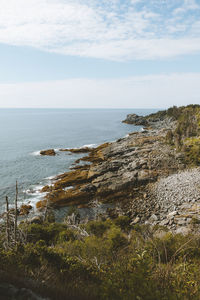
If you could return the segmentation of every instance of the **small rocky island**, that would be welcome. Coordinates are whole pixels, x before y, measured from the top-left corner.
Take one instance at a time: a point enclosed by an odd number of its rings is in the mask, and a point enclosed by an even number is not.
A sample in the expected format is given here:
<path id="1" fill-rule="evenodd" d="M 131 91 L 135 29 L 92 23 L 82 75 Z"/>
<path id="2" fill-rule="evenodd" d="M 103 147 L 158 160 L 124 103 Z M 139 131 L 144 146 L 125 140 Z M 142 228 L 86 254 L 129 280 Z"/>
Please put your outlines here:
<path id="1" fill-rule="evenodd" d="M 109 211 L 109 215 L 128 215 L 132 220 L 132 224 L 141 223 L 156 225 L 157 224 L 166 226 L 171 230 L 188 233 L 190 221 L 195 218 L 199 219 L 200 205 L 200 170 L 198 166 L 200 162 L 200 105 L 190 105 L 186 107 L 173 107 L 167 110 L 146 116 L 128 115 L 124 123 L 146 126 L 143 131 L 131 133 L 126 137 L 111 143 L 106 143 L 92 149 L 77 150 L 77 153 L 88 152 L 87 156 L 77 160 L 77 165 L 69 172 L 56 176 L 53 186 L 44 186 L 43 191 L 48 192 L 44 200 L 37 203 L 38 210 L 45 206 L 47 202 L 54 207 L 59 207 L 75 205 L 82 207 L 95 200 L 105 203 L 112 203 L 115 208 Z M 72 152 L 76 154 L 76 149 L 68 149 Z M 79 164 L 87 161 L 87 164 Z"/>
<path id="2" fill-rule="evenodd" d="M 40 151 L 40 155 L 45 156 L 55 156 L 56 154 L 55 150 L 53 149 L 49 149 L 47 150 L 42 150 Z"/>

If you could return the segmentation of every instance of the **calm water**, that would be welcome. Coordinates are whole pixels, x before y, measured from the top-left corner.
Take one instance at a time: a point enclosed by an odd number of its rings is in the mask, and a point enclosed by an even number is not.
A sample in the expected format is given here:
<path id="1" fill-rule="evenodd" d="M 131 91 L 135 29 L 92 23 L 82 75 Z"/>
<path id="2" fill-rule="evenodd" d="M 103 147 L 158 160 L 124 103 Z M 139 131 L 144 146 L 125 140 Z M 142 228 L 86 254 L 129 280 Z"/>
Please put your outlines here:
<path id="1" fill-rule="evenodd" d="M 18 181 L 19 187 L 19 196 L 21 201 L 28 201 L 35 202 L 42 196 L 38 191 L 40 187 L 48 183 L 51 176 L 67 171 L 74 161 L 78 156 L 60 152 L 54 157 L 50 157 L 37 155 L 39 150 L 52 148 L 57 149 L 61 148 L 76 147 L 92 144 L 99 144 L 107 141 L 111 141 L 124 136 L 128 133 L 132 131 L 140 130 L 142 128 L 121 123 L 128 113 L 135 113 L 143 115 L 148 114 L 156 110 L 101 109 L 4 109 L 0 109 L 0 210 L 2 210 L 5 202 L 5 196 L 8 195 L 11 203 L 14 198 L 16 180 Z"/>

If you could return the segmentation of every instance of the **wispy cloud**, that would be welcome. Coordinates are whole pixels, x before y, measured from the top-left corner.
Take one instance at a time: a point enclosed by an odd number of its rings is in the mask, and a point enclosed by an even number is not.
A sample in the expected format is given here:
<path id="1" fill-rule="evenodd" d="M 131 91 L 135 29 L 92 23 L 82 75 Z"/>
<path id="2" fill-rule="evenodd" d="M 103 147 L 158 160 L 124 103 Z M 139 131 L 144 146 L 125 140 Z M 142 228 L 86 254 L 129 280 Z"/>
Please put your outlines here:
<path id="1" fill-rule="evenodd" d="M 60 81 L 7 84 L 0 84 L 0 107 L 45 107 L 90 108 L 157 108 L 175 105 L 185 105 L 200 102 L 200 73 L 176 73 L 174 74 L 153 75 L 143 76 L 138 76 L 121 79 L 71 79 Z"/>
<path id="2" fill-rule="evenodd" d="M 61 53 L 67 55 L 74 55 L 116 60 L 160 59 L 173 57 L 179 55 L 196 53 L 200 52 L 200 30 L 199 21 L 200 5 L 194 0 L 124 0 L 28 0 L 1 0 L 0 19 L 0 42 L 8 44 L 24 46 L 31 46 L 46 51 Z"/>

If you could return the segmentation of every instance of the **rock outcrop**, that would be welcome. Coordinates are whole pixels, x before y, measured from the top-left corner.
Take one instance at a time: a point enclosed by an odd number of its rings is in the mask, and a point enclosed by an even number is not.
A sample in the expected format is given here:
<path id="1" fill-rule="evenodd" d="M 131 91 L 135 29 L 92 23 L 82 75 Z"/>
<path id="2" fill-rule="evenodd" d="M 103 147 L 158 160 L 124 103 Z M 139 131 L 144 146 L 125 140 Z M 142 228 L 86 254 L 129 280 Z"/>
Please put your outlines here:
<path id="1" fill-rule="evenodd" d="M 138 116 L 137 114 L 128 114 L 125 120 L 121 122 L 124 122 L 122 123 L 132 124 L 138 126 L 149 126 L 149 123 L 146 118 L 142 116 Z"/>
<path id="2" fill-rule="evenodd" d="M 55 156 L 56 154 L 55 150 L 53 149 L 50 149 L 46 150 L 42 150 L 40 151 L 40 155 L 46 156 L 44 155 L 49 156 Z"/>
<path id="3" fill-rule="evenodd" d="M 93 148 L 85 147 L 80 147 L 82 148 L 78 148 L 64 149 L 59 149 L 59 151 L 64 152 L 69 152 L 77 154 L 80 153 L 87 153 L 91 152 Z"/>
<path id="4" fill-rule="evenodd" d="M 127 137 L 112 143 L 106 143 L 90 151 L 88 156 L 84 157 L 80 160 L 90 162 L 90 164 L 77 166 L 71 171 L 58 176 L 54 179 L 57 179 L 51 189 L 45 186 L 43 190 L 48 191 L 46 197 L 53 205 L 58 206 L 77 204 L 81 204 L 96 199 L 105 202 L 116 202 L 125 199 L 128 201 L 133 198 L 137 197 L 140 187 L 145 185 L 150 182 L 154 182 L 158 176 L 171 173 L 176 169 L 180 167 L 181 162 L 176 159 L 176 151 L 169 146 L 165 144 L 165 129 L 159 129 L 136 133 L 131 134 Z M 42 201 L 37 204 L 38 207 L 45 205 L 45 201 Z"/>
<path id="5" fill-rule="evenodd" d="M 44 200 L 38 202 L 36 206 L 40 209 L 46 206 L 47 200 L 53 207 L 59 207 L 71 205 L 77 205 L 84 206 L 88 204 L 92 201 L 96 201 L 111 203 L 115 206 L 120 207 L 121 213 L 130 216 L 133 224 L 144 223 L 156 224 L 166 226 L 173 230 L 179 230 L 189 224 L 194 217 L 199 220 L 198 214 L 200 207 L 200 200 L 198 190 L 198 182 L 200 179 L 200 169 L 195 169 L 188 172 L 187 156 L 188 152 L 184 152 L 176 147 L 173 141 L 168 142 L 167 137 L 170 130 L 174 138 L 179 124 L 176 115 L 180 116 L 180 112 L 174 107 L 172 111 L 162 112 L 146 117 L 149 121 L 150 127 L 141 132 L 134 132 L 112 143 L 106 143 L 87 151 L 88 155 L 78 160 L 77 163 L 85 161 L 91 163 L 84 165 L 77 165 L 70 171 L 56 177 L 54 183 L 51 187 L 47 186 L 43 188 L 47 193 Z M 139 122 L 145 121 L 142 117 Z M 181 112 L 185 110 L 181 107 Z M 193 109 L 197 110 L 196 105 Z M 188 116 L 187 107 L 186 112 Z"/>
<path id="6" fill-rule="evenodd" d="M 30 211 L 33 207 L 29 204 L 22 204 L 20 208 L 20 213 L 18 214 L 23 215 L 28 215 Z"/>

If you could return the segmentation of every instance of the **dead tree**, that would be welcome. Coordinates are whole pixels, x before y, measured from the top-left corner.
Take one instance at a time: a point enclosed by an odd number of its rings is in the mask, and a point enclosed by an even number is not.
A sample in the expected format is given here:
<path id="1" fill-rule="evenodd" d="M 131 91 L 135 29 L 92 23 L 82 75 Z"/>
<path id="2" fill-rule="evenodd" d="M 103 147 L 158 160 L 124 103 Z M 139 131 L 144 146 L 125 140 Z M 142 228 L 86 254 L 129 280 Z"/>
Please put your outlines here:
<path id="1" fill-rule="evenodd" d="M 16 190 L 15 205 L 15 211 L 14 226 L 14 240 L 16 244 L 17 238 L 17 216 L 18 212 L 17 208 L 18 196 L 18 185 L 16 180 Z"/>
<path id="2" fill-rule="evenodd" d="M 8 198 L 6 195 L 6 232 L 7 244 L 9 247 L 10 243 L 10 227 L 9 212 L 9 205 Z"/>
<path id="3" fill-rule="evenodd" d="M 22 229 L 18 227 L 18 185 L 16 180 L 16 196 L 15 198 L 14 209 L 10 209 L 9 204 L 8 198 L 6 195 L 6 210 L 4 216 L 5 216 L 5 220 L 4 224 L 3 229 L 5 233 L 5 241 L 4 243 L 5 249 L 11 248 L 16 246 L 17 243 L 24 244 L 26 244 L 27 240 L 27 232 L 25 232 L 26 228 L 27 227 L 23 228 Z"/>

